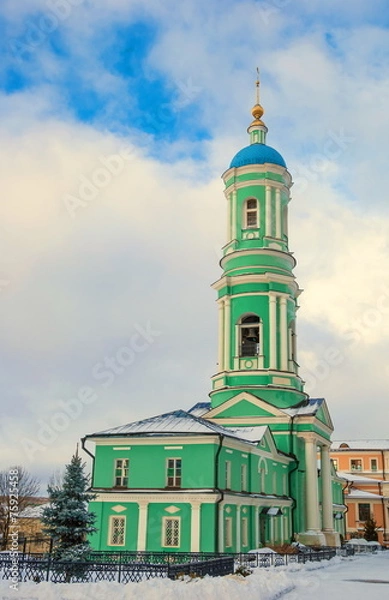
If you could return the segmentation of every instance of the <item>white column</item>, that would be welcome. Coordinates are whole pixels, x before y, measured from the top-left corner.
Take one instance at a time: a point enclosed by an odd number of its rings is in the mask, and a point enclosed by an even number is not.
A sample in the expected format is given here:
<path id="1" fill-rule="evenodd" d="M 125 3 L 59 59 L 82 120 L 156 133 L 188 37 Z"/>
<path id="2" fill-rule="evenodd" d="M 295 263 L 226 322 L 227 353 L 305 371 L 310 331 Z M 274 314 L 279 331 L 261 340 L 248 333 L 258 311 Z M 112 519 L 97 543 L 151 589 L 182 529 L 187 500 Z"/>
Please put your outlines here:
<path id="1" fill-rule="evenodd" d="M 270 186 L 266 186 L 265 197 L 265 235 L 268 236 L 272 236 L 271 217 L 271 190 Z"/>
<path id="2" fill-rule="evenodd" d="M 200 552 L 200 510 L 201 504 L 198 502 L 191 502 L 191 552 Z"/>
<path id="3" fill-rule="evenodd" d="M 276 228 L 275 237 L 279 239 L 281 238 L 281 201 L 280 190 L 276 188 Z"/>
<path id="4" fill-rule="evenodd" d="M 271 294 L 269 296 L 269 365 L 270 369 L 277 369 L 277 325 L 276 310 L 277 306 L 276 303 L 277 299 L 275 295 Z"/>
<path id="5" fill-rule="evenodd" d="M 218 370 L 219 372 L 224 370 L 224 301 L 222 298 L 219 302 L 219 317 L 218 340 Z"/>
<path id="6" fill-rule="evenodd" d="M 236 509 L 236 551 L 239 552 L 241 551 L 241 506 L 237 506 Z"/>
<path id="7" fill-rule="evenodd" d="M 323 526 L 324 531 L 333 531 L 334 528 L 333 515 L 332 488 L 331 475 L 330 450 L 329 445 L 323 445 L 321 448 L 321 468 L 322 490 L 322 504 Z"/>
<path id="8" fill-rule="evenodd" d="M 148 501 L 139 501 L 139 511 L 138 530 L 137 551 L 145 551 L 146 549 L 147 522 L 148 510 Z"/>
<path id="9" fill-rule="evenodd" d="M 237 193 L 235 190 L 232 194 L 232 207 L 231 205 L 232 213 L 232 239 L 236 239 L 237 237 Z"/>
<path id="10" fill-rule="evenodd" d="M 287 301 L 286 297 L 281 297 L 280 300 L 280 344 L 281 366 L 281 370 L 286 371 L 288 370 L 288 339 L 287 316 Z"/>
<path id="11" fill-rule="evenodd" d="M 313 435 L 309 437 L 305 438 L 305 450 L 306 472 L 306 506 L 307 528 L 308 531 L 316 531 L 320 530 L 319 510 L 318 489 L 317 464 L 317 442 Z"/>
<path id="12" fill-rule="evenodd" d="M 231 302 L 230 298 L 226 298 L 224 304 L 225 308 L 224 313 L 224 370 L 230 370 L 230 344 L 231 326 L 230 322 L 231 310 Z"/>

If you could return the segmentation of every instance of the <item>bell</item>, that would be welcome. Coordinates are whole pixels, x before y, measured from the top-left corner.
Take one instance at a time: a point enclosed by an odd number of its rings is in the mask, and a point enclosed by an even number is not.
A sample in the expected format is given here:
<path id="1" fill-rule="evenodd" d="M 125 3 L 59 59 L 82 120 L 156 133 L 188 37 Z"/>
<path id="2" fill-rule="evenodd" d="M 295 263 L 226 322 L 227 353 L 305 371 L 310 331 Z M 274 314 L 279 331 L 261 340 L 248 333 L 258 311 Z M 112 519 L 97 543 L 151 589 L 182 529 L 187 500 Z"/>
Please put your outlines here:
<path id="1" fill-rule="evenodd" d="M 253 338 L 257 339 L 258 333 L 257 329 L 253 328 L 249 328 L 249 330 L 247 336 L 248 339 Z"/>

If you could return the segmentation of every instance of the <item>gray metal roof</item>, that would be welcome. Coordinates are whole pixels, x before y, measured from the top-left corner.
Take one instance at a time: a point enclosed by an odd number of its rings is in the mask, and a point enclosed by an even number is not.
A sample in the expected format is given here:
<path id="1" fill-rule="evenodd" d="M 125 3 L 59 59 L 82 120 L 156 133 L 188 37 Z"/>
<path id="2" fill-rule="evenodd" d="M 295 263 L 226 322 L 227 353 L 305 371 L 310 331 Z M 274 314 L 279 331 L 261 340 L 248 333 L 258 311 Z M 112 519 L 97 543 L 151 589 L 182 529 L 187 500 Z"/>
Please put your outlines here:
<path id="1" fill-rule="evenodd" d="M 182 410 L 177 410 L 172 412 L 159 415 L 143 420 L 138 421 L 98 432 L 85 436 L 88 438 L 96 437 L 145 435 L 149 436 L 156 435 L 186 435 L 217 434 L 253 443 L 259 441 L 266 431 L 266 427 L 255 427 L 229 428 L 223 427 Z"/>

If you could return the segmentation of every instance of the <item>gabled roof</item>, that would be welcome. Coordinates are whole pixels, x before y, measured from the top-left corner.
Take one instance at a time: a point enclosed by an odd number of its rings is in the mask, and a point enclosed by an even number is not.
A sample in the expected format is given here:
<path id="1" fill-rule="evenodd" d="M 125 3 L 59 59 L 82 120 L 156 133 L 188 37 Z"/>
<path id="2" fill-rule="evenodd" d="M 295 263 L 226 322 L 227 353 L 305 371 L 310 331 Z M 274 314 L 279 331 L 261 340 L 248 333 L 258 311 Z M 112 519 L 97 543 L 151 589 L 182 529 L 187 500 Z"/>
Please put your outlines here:
<path id="1" fill-rule="evenodd" d="M 341 440 L 333 441 L 331 447 L 332 450 L 345 450 L 343 451 L 352 450 L 389 450 L 389 439 L 370 439 L 366 440 Z"/>
<path id="2" fill-rule="evenodd" d="M 177 410 L 172 412 L 166 413 L 142 420 L 87 435 L 86 438 L 103 437 L 143 436 L 170 435 L 197 435 L 216 434 L 252 443 L 260 441 L 265 434 L 267 427 L 226 428 L 208 421 L 182 410 Z"/>

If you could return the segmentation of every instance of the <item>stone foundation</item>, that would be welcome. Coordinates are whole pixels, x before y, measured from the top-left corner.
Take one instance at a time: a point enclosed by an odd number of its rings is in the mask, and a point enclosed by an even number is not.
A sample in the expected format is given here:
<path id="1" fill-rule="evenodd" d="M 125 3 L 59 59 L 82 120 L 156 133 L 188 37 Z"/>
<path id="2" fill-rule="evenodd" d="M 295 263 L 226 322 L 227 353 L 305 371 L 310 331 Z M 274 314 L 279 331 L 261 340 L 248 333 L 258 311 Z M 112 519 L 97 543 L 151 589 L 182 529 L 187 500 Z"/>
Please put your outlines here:
<path id="1" fill-rule="evenodd" d="M 327 542 L 325 534 L 321 531 L 317 530 L 317 531 L 312 530 L 298 534 L 297 541 L 307 546 L 326 546 Z"/>

